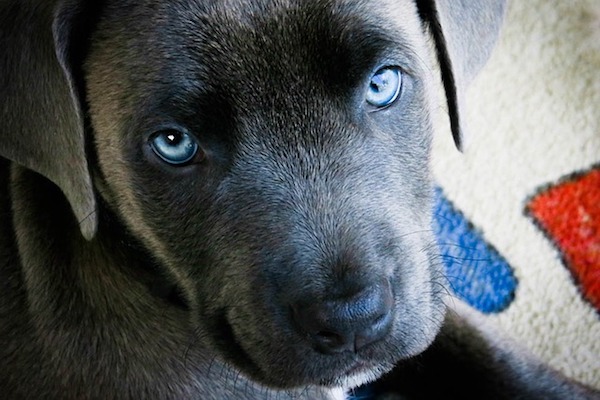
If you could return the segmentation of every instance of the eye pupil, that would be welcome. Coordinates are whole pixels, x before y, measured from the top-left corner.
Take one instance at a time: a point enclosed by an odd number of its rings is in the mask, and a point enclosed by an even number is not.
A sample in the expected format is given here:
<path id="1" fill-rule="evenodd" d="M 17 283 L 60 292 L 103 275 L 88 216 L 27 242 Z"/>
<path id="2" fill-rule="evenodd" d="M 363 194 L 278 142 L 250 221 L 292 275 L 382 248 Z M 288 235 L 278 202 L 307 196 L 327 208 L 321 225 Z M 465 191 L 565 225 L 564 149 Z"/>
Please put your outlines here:
<path id="1" fill-rule="evenodd" d="M 374 90 L 379 91 L 383 90 L 387 83 L 382 74 L 377 74 L 375 75 L 374 75 L 371 81 L 371 86 Z"/>
<path id="2" fill-rule="evenodd" d="M 159 158 L 172 165 L 178 165 L 185 164 L 192 160 L 199 152 L 199 146 L 195 139 L 190 135 L 186 133 L 174 130 L 167 130 L 157 132 L 150 137 L 150 147 Z"/>
<path id="3" fill-rule="evenodd" d="M 181 141 L 181 137 L 172 133 L 167 135 L 167 139 L 170 145 L 176 145 Z"/>

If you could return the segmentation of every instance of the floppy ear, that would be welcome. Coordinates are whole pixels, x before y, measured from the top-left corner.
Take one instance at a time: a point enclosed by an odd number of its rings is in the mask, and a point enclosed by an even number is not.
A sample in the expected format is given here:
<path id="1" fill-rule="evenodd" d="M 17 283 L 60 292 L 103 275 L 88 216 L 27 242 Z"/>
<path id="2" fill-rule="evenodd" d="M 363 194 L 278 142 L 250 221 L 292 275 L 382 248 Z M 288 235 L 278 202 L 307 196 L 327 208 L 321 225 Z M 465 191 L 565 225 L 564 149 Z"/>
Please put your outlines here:
<path id="1" fill-rule="evenodd" d="M 452 133 L 457 148 L 462 150 L 464 124 L 460 121 L 464 113 L 464 93 L 467 86 L 486 62 L 497 39 L 504 16 L 506 7 L 506 0 L 416 0 L 420 16 L 429 27 L 432 36 L 434 40 L 447 101 Z"/>
<path id="2" fill-rule="evenodd" d="M 89 240 L 94 236 L 97 227 L 96 202 L 86 157 L 82 111 L 70 61 L 70 48 L 72 21 L 76 12 L 77 2 L 4 0 L 0 6 L 0 122 L 0 156 L 9 159 L 46 177 L 59 186 L 69 202 L 80 225 L 83 236 Z"/>

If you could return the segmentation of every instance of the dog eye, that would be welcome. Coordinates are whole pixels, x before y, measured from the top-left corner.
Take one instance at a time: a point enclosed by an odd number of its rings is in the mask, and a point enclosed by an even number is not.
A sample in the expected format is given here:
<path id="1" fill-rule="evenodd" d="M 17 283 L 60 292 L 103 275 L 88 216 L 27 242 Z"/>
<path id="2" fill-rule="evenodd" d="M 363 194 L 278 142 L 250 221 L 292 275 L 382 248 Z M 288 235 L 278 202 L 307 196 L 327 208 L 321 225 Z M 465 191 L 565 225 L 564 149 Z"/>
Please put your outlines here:
<path id="1" fill-rule="evenodd" d="M 380 69 L 371 77 L 365 100 L 370 104 L 376 107 L 384 107 L 393 103 L 399 95 L 402 81 L 402 77 L 400 69 L 395 67 L 386 67 Z"/>
<path id="2" fill-rule="evenodd" d="M 199 146 L 195 139 L 189 134 L 176 130 L 169 129 L 169 130 L 160 131 L 152 135 L 150 139 L 150 144 L 152 149 L 156 155 L 166 162 L 173 165 L 179 165 L 184 164 L 192 160 L 199 152 Z"/>

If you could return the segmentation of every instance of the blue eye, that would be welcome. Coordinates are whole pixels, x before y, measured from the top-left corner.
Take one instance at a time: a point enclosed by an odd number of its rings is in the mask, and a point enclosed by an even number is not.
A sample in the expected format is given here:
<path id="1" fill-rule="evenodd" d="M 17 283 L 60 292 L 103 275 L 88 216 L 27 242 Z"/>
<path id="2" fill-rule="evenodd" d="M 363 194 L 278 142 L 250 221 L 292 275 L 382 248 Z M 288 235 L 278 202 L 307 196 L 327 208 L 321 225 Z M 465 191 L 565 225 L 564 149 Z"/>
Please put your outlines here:
<path id="1" fill-rule="evenodd" d="M 173 165 L 179 165 L 187 163 L 195 157 L 199 150 L 199 146 L 193 137 L 186 133 L 177 130 L 167 129 L 169 130 L 160 131 L 154 134 L 150 139 L 150 145 L 155 154 L 159 156 L 164 161 Z"/>
<path id="2" fill-rule="evenodd" d="M 391 67 L 386 67 L 378 70 L 371 78 L 366 96 L 366 101 L 370 104 L 376 107 L 384 107 L 389 105 L 394 102 L 399 95 L 402 81 L 401 72 L 399 68 Z"/>

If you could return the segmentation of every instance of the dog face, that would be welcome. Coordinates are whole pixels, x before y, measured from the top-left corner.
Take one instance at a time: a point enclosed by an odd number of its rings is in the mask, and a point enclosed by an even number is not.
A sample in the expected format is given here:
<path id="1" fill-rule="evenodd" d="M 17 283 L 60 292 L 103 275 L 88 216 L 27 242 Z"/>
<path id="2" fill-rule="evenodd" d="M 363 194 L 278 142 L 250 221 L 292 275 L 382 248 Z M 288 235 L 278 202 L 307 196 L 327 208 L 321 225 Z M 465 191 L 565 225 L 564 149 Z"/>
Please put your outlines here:
<path id="1" fill-rule="evenodd" d="M 427 68 L 417 54 L 427 54 L 415 7 L 408 2 L 256 2 L 251 7 L 222 2 L 181 1 L 110 7 L 96 34 L 86 68 L 89 106 L 105 193 L 135 235 L 149 247 L 181 288 L 190 304 L 192 317 L 221 356 L 258 380 L 280 386 L 314 383 L 337 385 L 358 374 L 372 375 L 390 368 L 398 359 L 419 353 L 432 341 L 442 317 L 441 280 L 433 255 L 430 225 L 430 181 L 428 161 L 431 132 L 429 94 Z M 382 70 L 397 87 L 397 98 L 388 105 L 369 101 Z M 327 319 L 348 327 L 346 332 L 329 325 Z M 369 326 L 383 316 L 385 327 Z M 362 331 L 376 329 L 376 341 Z M 323 316 L 316 323 L 307 313 Z M 132 27 L 131 20 L 146 21 Z M 399 12 L 409 6 L 413 13 Z"/>
<path id="2" fill-rule="evenodd" d="M 9 72 L 2 86 L 14 94 L 42 69 L 46 73 L 35 97 L 16 96 L 0 98 L 4 127 L 0 155 L 47 177 L 60 187 L 81 224 L 81 232 L 88 240 L 95 235 L 96 221 L 104 213 L 117 214 L 127 229 L 151 254 L 153 261 L 185 300 L 198 340 L 208 350 L 260 383 L 278 387 L 311 385 L 354 386 L 390 370 L 398 360 L 419 353 L 434 339 L 444 312 L 441 290 L 445 284 L 437 265 L 431 228 L 431 184 L 429 162 L 434 56 L 430 55 L 426 25 L 430 22 L 448 102 L 453 132 L 458 145 L 462 134 L 458 118 L 464 86 L 481 65 L 495 37 L 503 9 L 502 2 L 471 6 L 457 2 L 393 0 L 244 1 L 108 1 L 85 6 L 80 1 L 66 0 L 40 7 L 32 14 L 32 29 L 52 27 L 32 43 L 12 28 L 0 32 L 14 51 L 28 51 L 28 57 L 7 58 L 0 68 Z M 84 17 L 99 14 L 89 30 Z M 21 13 L 19 2 L 11 2 L 6 8 Z"/>

